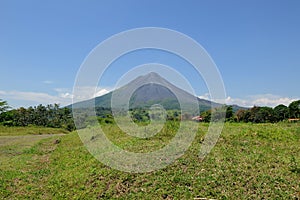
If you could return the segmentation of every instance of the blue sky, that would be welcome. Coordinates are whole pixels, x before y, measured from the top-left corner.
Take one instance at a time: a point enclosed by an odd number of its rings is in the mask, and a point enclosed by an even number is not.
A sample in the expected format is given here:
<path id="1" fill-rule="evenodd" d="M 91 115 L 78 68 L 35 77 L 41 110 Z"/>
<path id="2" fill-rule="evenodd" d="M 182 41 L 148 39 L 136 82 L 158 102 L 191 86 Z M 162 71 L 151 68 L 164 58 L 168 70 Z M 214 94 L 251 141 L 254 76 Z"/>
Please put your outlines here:
<path id="1" fill-rule="evenodd" d="M 274 0 L 254 1 L 163 1 L 154 0 L 148 1 L 121 0 L 117 1 L 27 1 L 1 0 L 0 8 L 0 98 L 6 100 L 13 107 L 52 103 L 58 102 L 64 105 L 71 103 L 72 90 L 78 69 L 91 50 L 110 36 L 129 29 L 144 27 L 160 27 L 172 29 L 183 33 L 194 39 L 206 49 L 216 64 L 222 76 L 225 85 L 227 96 L 226 102 L 230 104 L 238 104 L 243 106 L 262 105 L 273 106 L 281 103 L 286 104 L 296 99 L 300 99 L 299 89 L 300 81 L 300 1 L 278 1 Z M 113 88 L 115 82 L 124 70 L 120 70 L 121 65 L 133 66 L 148 61 L 165 62 L 170 56 L 156 52 L 142 52 L 143 56 L 136 55 L 126 60 L 122 64 L 122 59 L 118 60 L 119 64 L 111 68 L 99 86 L 97 95 L 101 95 Z M 204 98 L 209 98 L 208 92 L 203 85 L 203 81 L 193 77 L 193 72 L 180 61 L 174 59 L 167 64 L 173 65 L 189 79 L 197 95 Z"/>

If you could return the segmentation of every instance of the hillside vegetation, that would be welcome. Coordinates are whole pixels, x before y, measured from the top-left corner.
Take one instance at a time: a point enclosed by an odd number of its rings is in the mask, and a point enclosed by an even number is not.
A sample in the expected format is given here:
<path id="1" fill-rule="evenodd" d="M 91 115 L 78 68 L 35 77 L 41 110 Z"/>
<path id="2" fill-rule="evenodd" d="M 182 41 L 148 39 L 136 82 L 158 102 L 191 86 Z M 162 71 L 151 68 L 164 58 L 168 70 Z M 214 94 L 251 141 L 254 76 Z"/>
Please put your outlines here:
<path id="1" fill-rule="evenodd" d="M 75 131 L 67 135 L 42 139 L 29 147 L 21 150 L 15 149 L 13 155 L 8 146 L 0 148 L 0 199 L 7 198 L 13 198 L 72 199 L 94 199 L 98 198 L 109 199 L 186 199 L 201 198 L 224 199 L 300 199 L 300 123 L 255 124 L 235 123 L 227 123 L 217 144 L 209 155 L 202 162 L 198 158 L 200 144 L 209 124 L 200 122 L 196 138 L 190 148 L 185 155 L 166 168 L 154 172 L 139 174 L 122 172 L 110 168 L 102 164 L 87 152 Z M 122 134 L 115 124 L 104 124 L 103 129 L 112 141 L 129 150 L 138 151 L 146 151 L 153 148 L 159 148 L 161 142 L 165 143 L 173 137 L 173 132 L 172 128 L 176 122 L 168 122 L 168 130 L 157 140 L 136 139 L 132 142 Z M 147 146 L 148 142 L 153 143 Z"/>

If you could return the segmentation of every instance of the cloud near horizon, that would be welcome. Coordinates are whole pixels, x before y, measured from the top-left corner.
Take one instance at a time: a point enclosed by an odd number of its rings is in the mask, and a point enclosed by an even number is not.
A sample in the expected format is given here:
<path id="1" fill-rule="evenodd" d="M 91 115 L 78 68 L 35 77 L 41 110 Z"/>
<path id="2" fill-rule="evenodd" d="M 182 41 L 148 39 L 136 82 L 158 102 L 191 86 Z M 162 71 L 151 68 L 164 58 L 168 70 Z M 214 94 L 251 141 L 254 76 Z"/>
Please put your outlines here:
<path id="1" fill-rule="evenodd" d="M 10 105 L 16 107 L 15 108 L 23 106 L 24 107 L 32 105 L 43 104 L 52 104 L 57 103 L 63 106 L 67 105 L 72 104 L 72 100 L 74 96 L 71 89 L 65 88 L 55 88 L 54 90 L 57 94 L 52 95 L 47 93 L 40 92 L 22 91 L 6 91 L 0 90 L 0 99 L 6 100 L 10 104 L 10 100 L 14 100 L 15 105 Z M 229 96 L 225 99 L 225 103 L 229 105 L 235 104 L 244 107 L 261 106 L 265 106 L 274 107 L 280 104 L 283 104 L 287 106 L 292 102 L 299 99 L 269 94 L 261 94 L 259 95 L 252 95 L 245 98 L 234 98 Z M 76 98 L 75 102 L 79 101 L 83 101 L 89 99 L 109 93 L 113 89 L 108 87 L 107 88 L 93 87 L 84 87 L 80 89 L 80 96 Z M 209 92 L 199 96 L 198 97 L 202 99 L 211 100 Z M 94 91 L 96 92 L 89 92 Z"/>
<path id="2" fill-rule="evenodd" d="M 0 99 L 7 101 L 9 105 L 13 106 L 14 108 L 23 107 L 33 106 L 39 104 L 52 104 L 57 103 L 61 105 L 61 106 L 65 106 L 71 104 L 72 104 L 73 95 L 71 89 L 63 88 L 55 88 L 54 91 L 58 93 L 54 95 L 42 92 L 22 91 L 18 91 L 14 90 L 10 91 L 6 91 L 0 90 Z M 81 92 L 82 96 L 78 100 L 82 101 L 106 94 L 106 93 L 110 92 L 110 88 L 99 88 L 91 87 L 82 88 L 82 91 L 90 91 L 92 88 L 94 92 L 92 96 L 87 92 Z M 10 105 L 10 100 L 13 100 L 15 105 Z"/>
<path id="3" fill-rule="evenodd" d="M 294 98 L 284 97 L 276 95 L 270 94 L 260 94 L 258 95 L 254 95 L 246 96 L 246 98 L 233 98 L 229 96 L 225 99 L 225 103 L 229 105 L 238 105 L 244 107 L 253 107 L 254 105 L 257 106 L 263 106 L 274 107 L 280 104 L 286 105 L 287 106 L 292 102 L 299 99 Z M 197 97 L 208 100 L 211 100 L 209 93 L 206 93 Z"/>

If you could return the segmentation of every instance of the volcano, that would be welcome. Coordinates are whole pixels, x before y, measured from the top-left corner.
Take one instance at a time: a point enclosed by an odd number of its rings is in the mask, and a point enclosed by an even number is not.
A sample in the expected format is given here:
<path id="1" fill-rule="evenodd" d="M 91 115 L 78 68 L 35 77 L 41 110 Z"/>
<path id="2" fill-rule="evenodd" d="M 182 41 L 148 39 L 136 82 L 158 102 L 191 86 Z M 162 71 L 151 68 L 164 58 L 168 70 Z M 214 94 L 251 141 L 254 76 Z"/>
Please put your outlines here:
<path id="1" fill-rule="evenodd" d="M 113 91 L 106 94 L 89 100 L 82 101 L 69 106 L 75 108 L 82 108 L 101 107 L 107 109 L 111 109 L 112 96 L 115 95 L 115 99 L 123 99 L 126 94 L 130 93 L 132 94 L 129 99 L 129 108 L 133 109 L 136 108 L 148 108 L 155 104 L 159 104 L 167 110 L 180 109 L 180 106 L 184 106 L 188 107 L 191 103 L 197 102 L 199 106 L 199 110 L 202 111 L 208 110 L 212 107 L 218 107 L 223 105 L 211 101 L 199 98 L 182 89 L 179 88 L 165 79 L 155 72 L 152 72 L 145 75 L 138 77 L 127 84 Z"/>

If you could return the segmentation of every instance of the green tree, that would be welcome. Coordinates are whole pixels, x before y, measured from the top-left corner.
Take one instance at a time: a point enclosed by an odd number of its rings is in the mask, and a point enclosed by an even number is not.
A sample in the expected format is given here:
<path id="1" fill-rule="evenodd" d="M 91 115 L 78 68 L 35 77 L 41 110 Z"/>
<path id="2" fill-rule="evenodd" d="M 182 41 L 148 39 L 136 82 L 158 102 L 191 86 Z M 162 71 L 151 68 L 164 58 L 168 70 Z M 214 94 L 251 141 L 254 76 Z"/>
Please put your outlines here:
<path id="1" fill-rule="evenodd" d="M 293 102 L 289 104 L 288 109 L 289 107 L 290 118 L 300 118 L 300 100 L 296 100 L 298 101 L 293 101 Z"/>
<path id="2" fill-rule="evenodd" d="M 211 120 L 211 110 L 209 110 L 202 112 L 201 115 L 203 119 L 204 122 L 210 122 Z"/>
<path id="3" fill-rule="evenodd" d="M 276 120 L 277 121 L 281 121 L 288 118 L 289 116 L 289 111 L 288 107 L 282 104 L 279 105 L 274 108 L 274 116 Z"/>
<path id="4" fill-rule="evenodd" d="M 256 122 L 260 123 L 271 122 L 275 122 L 274 113 L 274 112 L 273 108 L 267 107 L 259 107 L 259 110 L 256 115 L 256 120 L 257 120 Z"/>
<path id="5" fill-rule="evenodd" d="M 274 122 L 274 112 L 272 108 L 268 107 L 262 107 L 254 106 L 254 107 L 250 109 L 250 116 L 249 121 L 252 122 L 257 123 Z"/>
<path id="6" fill-rule="evenodd" d="M 47 108 L 41 104 L 39 105 L 35 108 L 35 110 L 36 120 L 34 124 L 38 126 L 47 126 L 48 122 L 48 115 Z"/>
<path id="7" fill-rule="evenodd" d="M 17 109 L 15 114 L 13 118 L 14 120 L 14 125 L 21 126 L 28 126 L 26 125 L 30 124 L 28 117 L 26 108 L 22 107 L 21 107 Z"/>
<path id="8" fill-rule="evenodd" d="M 58 128 L 64 128 L 70 131 L 75 130 L 75 125 L 71 114 L 71 110 L 68 108 L 59 108 L 59 104 L 55 104 L 53 105 L 52 104 L 45 106 L 41 105 L 27 108 L 23 108 L 23 107 L 5 112 L 6 116 L 2 122 L 5 121 L 4 125 L 15 126 L 23 126 L 32 125 L 49 127 Z M 85 116 L 83 120 L 86 118 Z"/>
<path id="9" fill-rule="evenodd" d="M 6 111 L 11 107 L 7 105 L 9 104 L 7 102 L 2 100 L 1 98 L 0 100 L 0 114 Z"/>
<path id="10" fill-rule="evenodd" d="M 233 108 L 232 106 L 226 106 L 226 121 L 231 121 L 232 120 L 234 115 Z"/>
<path id="11" fill-rule="evenodd" d="M 1 98 L 0 100 L 0 122 L 3 122 L 7 120 L 8 116 L 7 112 L 6 111 L 10 108 L 7 103 L 7 102 L 2 100 Z"/>
<path id="12" fill-rule="evenodd" d="M 249 122 L 250 115 L 250 111 L 248 110 L 241 109 L 237 111 L 236 114 L 236 118 L 237 122 Z"/>

